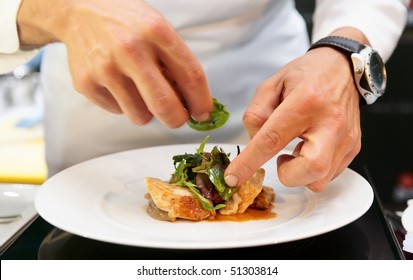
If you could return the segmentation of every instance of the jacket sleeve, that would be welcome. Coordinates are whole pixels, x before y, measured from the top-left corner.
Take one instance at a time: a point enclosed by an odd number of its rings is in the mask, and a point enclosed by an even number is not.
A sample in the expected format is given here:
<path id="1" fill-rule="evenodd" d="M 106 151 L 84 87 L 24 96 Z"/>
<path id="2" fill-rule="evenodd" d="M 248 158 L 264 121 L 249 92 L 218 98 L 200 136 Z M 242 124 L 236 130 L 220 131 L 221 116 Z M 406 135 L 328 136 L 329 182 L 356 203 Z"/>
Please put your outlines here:
<path id="1" fill-rule="evenodd" d="M 0 71 L 0 75 L 11 71 L 18 66 L 25 63 L 37 53 L 37 50 L 25 51 L 20 50 L 18 32 L 16 23 L 16 19 L 18 11 L 20 6 L 21 0 L 0 0 Z"/>
<path id="2" fill-rule="evenodd" d="M 386 62 L 389 59 L 395 48 L 406 24 L 409 0 L 316 0 L 316 8 L 313 17 L 313 31 L 312 42 L 316 41 L 328 35 L 335 30 L 342 27 L 353 27 L 358 29 L 363 32 L 368 39 L 372 47 L 378 51 Z"/>

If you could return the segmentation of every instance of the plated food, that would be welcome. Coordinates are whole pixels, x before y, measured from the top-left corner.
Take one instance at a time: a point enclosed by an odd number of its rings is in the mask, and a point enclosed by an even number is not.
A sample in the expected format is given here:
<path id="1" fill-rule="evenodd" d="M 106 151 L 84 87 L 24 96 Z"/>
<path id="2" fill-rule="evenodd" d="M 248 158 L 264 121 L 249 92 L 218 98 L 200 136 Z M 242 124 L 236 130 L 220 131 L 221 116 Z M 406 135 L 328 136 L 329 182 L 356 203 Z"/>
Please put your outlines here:
<path id="1" fill-rule="evenodd" d="M 224 176 L 225 169 L 230 164 L 229 154 L 227 154 L 220 148 L 216 146 L 209 152 L 204 151 L 205 145 L 209 137 L 206 137 L 194 154 L 175 155 L 172 159 L 175 167 L 175 171 L 169 180 L 165 181 L 158 178 L 148 177 L 144 179 L 149 192 L 148 197 L 148 206 L 147 211 L 150 216 L 156 219 L 168 221 L 174 221 L 177 219 L 183 219 L 195 221 L 208 220 L 215 220 L 219 215 L 229 216 L 243 214 L 249 209 L 270 210 L 273 208 L 273 203 L 275 198 L 275 194 L 272 188 L 263 186 L 265 171 L 261 167 L 248 181 L 241 185 L 236 187 L 230 187 L 225 183 Z M 276 215 L 268 215 L 265 217 L 273 217 Z"/>

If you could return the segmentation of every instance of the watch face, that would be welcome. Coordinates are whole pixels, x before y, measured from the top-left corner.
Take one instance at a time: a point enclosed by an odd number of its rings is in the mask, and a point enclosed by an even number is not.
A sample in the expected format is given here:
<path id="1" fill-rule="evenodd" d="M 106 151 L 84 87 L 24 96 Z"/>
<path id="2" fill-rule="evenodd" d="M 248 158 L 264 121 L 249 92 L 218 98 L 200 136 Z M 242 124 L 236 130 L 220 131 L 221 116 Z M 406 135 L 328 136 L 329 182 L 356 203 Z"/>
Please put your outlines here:
<path id="1" fill-rule="evenodd" d="M 370 78 L 373 84 L 379 89 L 383 88 L 386 79 L 384 70 L 384 66 L 383 62 L 381 58 L 378 54 L 377 52 L 372 52 L 370 59 L 369 67 L 370 71 L 369 72 Z"/>

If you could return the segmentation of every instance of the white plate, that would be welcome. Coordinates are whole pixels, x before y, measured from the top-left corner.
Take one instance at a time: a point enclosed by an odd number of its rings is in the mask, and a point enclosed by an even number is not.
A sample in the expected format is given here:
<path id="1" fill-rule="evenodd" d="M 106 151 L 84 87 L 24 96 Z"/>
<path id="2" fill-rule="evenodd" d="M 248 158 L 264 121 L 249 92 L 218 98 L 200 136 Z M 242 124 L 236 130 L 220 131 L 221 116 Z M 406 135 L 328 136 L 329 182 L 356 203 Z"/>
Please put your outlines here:
<path id="1" fill-rule="evenodd" d="M 37 214 L 34 204 L 35 195 L 39 188 L 39 186 L 33 185 L 9 184 L 0 184 L 0 216 L 10 216 L 19 215 L 19 217 L 11 222 L 0 223 L 0 254 L 6 250 L 12 243 L 31 223 Z"/>
<path id="2" fill-rule="evenodd" d="M 369 209 L 373 200 L 373 191 L 365 179 L 353 171 L 348 169 L 333 181 L 323 193 L 314 193 L 303 187 L 293 188 L 283 187 L 278 181 L 275 169 L 275 159 L 264 165 L 266 172 L 264 184 L 274 188 L 277 196 L 274 210 L 278 216 L 274 219 L 242 222 L 200 222 L 178 221 L 174 223 L 155 220 L 147 215 L 146 210 L 147 200 L 143 197 L 147 191 L 143 177 L 150 176 L 167 180 L 174 171 L 172 155 L 196 152 L 197 144 L 154 147 L 128 151 L 109 155 L 84 162 L 59 173 L 45 182 L 35 199 L 35 205 L 39 214 L 50 223 L 59 228 L 77 235 L 102 241 L 126 245 L 160 248 L 191 249 L 211 249 L 244 247 L 273 244 L 306 238 L 328 232 L 348 224 L 360 217 Z M 235 145 L 220 145 L 224 151 L 231 154 L 231 158 L 238 152 Z M 204 150 L 210 150 L 214 144 L 208 144 Z"/>

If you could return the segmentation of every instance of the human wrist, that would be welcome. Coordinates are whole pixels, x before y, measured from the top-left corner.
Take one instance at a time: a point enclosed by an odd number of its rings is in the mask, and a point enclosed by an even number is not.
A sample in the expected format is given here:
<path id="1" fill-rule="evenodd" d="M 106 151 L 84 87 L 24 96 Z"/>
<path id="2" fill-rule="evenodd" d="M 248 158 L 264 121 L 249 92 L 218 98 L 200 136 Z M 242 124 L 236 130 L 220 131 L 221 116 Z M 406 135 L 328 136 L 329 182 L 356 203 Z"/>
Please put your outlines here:
<path id="1" fill-rule="evenodd" d="M 379 53 L 368 45 L 367 38 L 361 33 L 354 32 L 349 37 L 347 32 L 338 32 L 333 35 L 321 39 L 311 45 L 310 50 L 328 47 L 339 51 L 347 56 L 352 65 L 355 84 L 360 94 L 364 99 L 364 104 L 373 104 L 378 98 L 384 94 L 386 87 L 387 77 L 385 65 Z"/>
<path id="2" fill-rule="evenodd" d="M 362 44 L 371 46 L 370 45 L 370 43 L 368 39 L 365 35 L 364 33 L 357 29 L 352 27 L 344 27 L 334 31 L 329 35 L 332 36 L 337 36 L 344 37 L 349 39 L 354 40 Z"/>
<path id="3" fill-rule="evenodd" d="M 64 10 L 63 6 L 66 1 L 56 0 L 51 1 L 49 0 L 23 0 L 21 3 L 20 8 L 17 15 L 16 22 L 18 30 L 21 49 L 30 49 L 40 47 L 47 44 L 60 41 L 57 35 L 62 26 L 63 19 L 65 19 Z"/>

